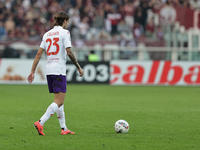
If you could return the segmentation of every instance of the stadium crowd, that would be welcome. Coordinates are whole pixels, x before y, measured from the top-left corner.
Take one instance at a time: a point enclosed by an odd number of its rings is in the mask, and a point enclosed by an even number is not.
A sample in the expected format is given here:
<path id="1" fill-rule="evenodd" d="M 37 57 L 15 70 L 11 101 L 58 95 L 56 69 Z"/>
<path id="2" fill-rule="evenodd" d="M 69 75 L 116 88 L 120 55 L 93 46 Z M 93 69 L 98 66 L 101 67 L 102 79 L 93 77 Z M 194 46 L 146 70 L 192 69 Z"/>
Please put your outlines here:
<path id="1" fill-rule="evenodd" d="M 56 12 L 61 11 L 67 12 L 70 16 L 70 21 L 68 29 L 70 30 L 73 39 L 82 39 L 89 40 L 94 39 L 99 40 L 103 39 L 104 40 L 114 39 L 115 38 L 120 37 L 125 34 L 131 36 L 125 36 L 130 38 L 134 37 L 136 38 L 143 35 L 147 36 L 151 36 L 155 31 L 155 22 L 152 14 L 156 13 L 158 10 L 166 5 L 169 7 L 187 7 L 192 9 L 196 9 L 200 8 L 200 0 L 0 0 L 0 40 L 14 40 L 18 39 L 27 40 L 40 40 L 42 35 L 48 30 L 52 27 L 51 25 L 53 21 L 53 16 Z M 162 39 L 162 32 L 160 28 L 157 29 L 157 37 Z"/>

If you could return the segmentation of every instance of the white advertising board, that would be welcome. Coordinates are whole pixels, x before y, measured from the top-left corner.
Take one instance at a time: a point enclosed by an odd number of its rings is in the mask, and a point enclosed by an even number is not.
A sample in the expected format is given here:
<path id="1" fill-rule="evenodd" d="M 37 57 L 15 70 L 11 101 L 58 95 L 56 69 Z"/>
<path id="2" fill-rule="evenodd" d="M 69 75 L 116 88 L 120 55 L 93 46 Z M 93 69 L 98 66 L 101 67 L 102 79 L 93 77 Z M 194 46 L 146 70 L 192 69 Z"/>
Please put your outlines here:
<path id="1" fill-rule="evenodd" d="M 33 59 L 0 59 L 0 83 L 11 84 L 28 84 L 27 78 L 30 73 L 33 61 Z M 41 60 L 39 63 L 35 73 L 35 78 L 32 84 L 46 84 L 46 74 L 45 76 L 46 70 L 46 62 L 45 60 Z"/>
<path id="2" fill-rule="evenodd" d="M 143 61 L 145 62 L 137 61 L 110 61 L 110 84 L 113 85 L 182 85 L 192 85 L 196 86 L 196 85 L 200 86 L 200 62 L 194 61 L 188 62 L 190 61 Z M 29 84 L 26 79 L 30 72 L 33 61 L 33 59 L 0 59 L 0 83 L 7 84 Z M 41 60 L 38 65 L 37 70 L 36 68 L 35 78 L 32 84 L 46 84 L 46 60 Z"/>
<path id="3" fill-rule="evenodd" d="M 188 62 L 190 61 L 146 61 L 142 62 L 138 61 L 111 61 L 110 64 L 110 84 L 113 85 L 200 85 L 200 62 L 194 61 Z"/>

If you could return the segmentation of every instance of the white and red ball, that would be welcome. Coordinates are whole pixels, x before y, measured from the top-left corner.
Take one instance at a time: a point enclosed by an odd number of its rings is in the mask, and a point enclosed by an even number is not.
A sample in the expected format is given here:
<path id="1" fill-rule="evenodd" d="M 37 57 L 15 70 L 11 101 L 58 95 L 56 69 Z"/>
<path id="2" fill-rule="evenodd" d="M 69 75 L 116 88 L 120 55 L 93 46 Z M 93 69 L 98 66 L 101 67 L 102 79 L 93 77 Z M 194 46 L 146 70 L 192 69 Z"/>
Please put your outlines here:
<path id="1" fill-rule="evenodd" d="M 120 119 L 122 120 L 119 120 L 115 123 L 114 128 L 117 133 L 127 133 L 129 130 L 129 125 L 127 121 Z"/>

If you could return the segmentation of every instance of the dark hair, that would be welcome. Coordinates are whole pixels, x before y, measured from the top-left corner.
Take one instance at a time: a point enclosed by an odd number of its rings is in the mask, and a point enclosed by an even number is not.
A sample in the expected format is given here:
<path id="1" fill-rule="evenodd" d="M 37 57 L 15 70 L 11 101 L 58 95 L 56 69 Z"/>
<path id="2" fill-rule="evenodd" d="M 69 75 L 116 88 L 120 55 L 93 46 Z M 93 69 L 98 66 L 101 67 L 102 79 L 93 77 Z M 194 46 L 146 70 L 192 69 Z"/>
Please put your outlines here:
<path id="1" fill-rule="evenodd" d="M 94 50 L 91 50 L 90 53 L 93 54 L 95 53 Z"/>
<path id="2" fill-rule="evenodd" d="M 67 22 L 69 20 L 69 16 L 66 12 L 62 11 L 59 12 L 54 15 L 55 22 L 54 20 L 54 26 L 58 26 L 58 25 L 62 26 L 65 19 Z"/>

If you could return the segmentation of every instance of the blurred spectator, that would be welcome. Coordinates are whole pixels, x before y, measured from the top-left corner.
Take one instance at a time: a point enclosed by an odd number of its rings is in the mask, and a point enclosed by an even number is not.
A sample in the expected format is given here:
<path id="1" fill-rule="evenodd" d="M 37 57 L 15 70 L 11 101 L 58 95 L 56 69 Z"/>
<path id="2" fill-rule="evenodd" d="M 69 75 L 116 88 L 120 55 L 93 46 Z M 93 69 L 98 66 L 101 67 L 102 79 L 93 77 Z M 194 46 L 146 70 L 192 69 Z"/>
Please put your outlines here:
<path id="1" fill-rule="evenodd" d="M 162 24 L 171 24 L 175 22 L 176 16 L 176 11 L 172 5 L 172 3 L 168 0 L 167 0 L 165 5 L 164 6 L 160 11 L 160 19 L 162 20 L 160 20 Z"/>
<path id="2" fill-rule="evenodd" d="M 95 14 L 95 9 L 92 2 L 90 1 L 92 0 L 86 0 L 84 8 L 83 12 L 84 11 L 85 16 L 87 16 L 89 20 L 88 21 L 89 25 L 93 24 L 92 23 L 92 19 L 94 18 Z"/>
<path id="3" fill-rule="evenodd" d="M 29 38 L 28 28 L 27 30 L 26 26 L 22 26 L 21 31 L 23 35 L 23 39 L 26 40 Z"/>
<path id="4" fill-rule="evenodd" d="M 142 23 L 143 24 L 141 24 L 144 30 L 144 33 L 146 29 L 146 25 L 148 14 L 147 12 L 150 8 L 151 10 L 151 8 L 147 2 L 145 1 L 141 1 L 140 6 L 141 6 L 142 16 L 142 20 L 143 18 Z"/>
<path id="5" fill-rule="evenodd" d="M 39 8 L 46 8 L 48 4 L 48 0 L 37 0 L 36 3 Z"/>
<path id="6" fill-rule="evenodd" d="M 42 23 L 46 23 L 48 19 L 48 11 L 46 9 L 42 7 L 41 9 L 40 7 L 40 13 L 41 11 L 40 16 L 40 18 Z"/>
<path id="7" fill-rule="evenodd" d="M 161 40 L 165 39 L 164 38 L 164 34 L 163 34 L 161 26 L 158 26 L 157 31 L 156 35 L 157 33 L 157 38 Z"/>
<path id="8" fill-rule="evenodd" d="M 79 7 L 73 7 L 75 8 L 70 8 L 68 11 L 70 18 L 69 22 L 69 26 L 71 26 L 72 22 L 77 28 L 80 22 L 80 12 L 78 8 Z"/>
<path id="9" fill-rule="evenodd" d="M 81 37 L 82 39 L 86 39 L 86 35 L 88 31 L 89 27 L 88 23 L 86 22 L 88 22 L 88 18 L 86 17 L 84 17 L 79 24 L 78 29 L 79 27 Z"/>
<path id="10" fill-rule="evenodd" d="M 133 51 L 128 50 L 127 47 L 127 46 L 133 48 L 133 50 L 136 46 L 136 44 L 134 40 L 128 40 L 126 39 L 126 35 L 123 33 L 120 34 L 121 38 L 119 42 L 120 50 L 121 50 L 120 53 L 120 59 L 130 59 L 132 56 L 133 58 L 136 53 Z"/>
<path id="11" fill-rule="evenodd" d="M 93 50 L 89 52 L 91 53 L 88 55 L 88 61 L 92 62 L 96 62 L 99 61 L 99 58 L 97 54 L 96 55 L 94 50 Z"/>
<path id="12" fill-rule="evenodd" d="M 93 23 L 90 27 L 90 31 L 87 37 L 88 40 L 95 39 L 97 40 L 102 29 L 103 31 L 104 29 L 104 19 L 105 21 L 104 15 L 104 11 L 102 10 L 98 10 L 100 11 L 96 11 L 96 14 L 92 21 Z"/>
<path id="13" fill-rule="evenodd" d="M 59 11 L 62 11 L 61 5 L 57 2 L 55 1 L 53 1 L 51 5 L 50 5 L 48 9 L 49 9 L 50 13 L 52 13 L 52 15 L 53 15 Z"/>
<path id="14" fill-rule="evenodd" d="M 69 26 L 69 30 L 71 31 L 70 34 L 71 32 L 71 37 L 74 41 L 74 39 L 79 39 L 80 38 L 79 31 L 78 27 L 76 26 L 79 26 L 74 24 L 76 23 L 72 22 L 70 28 Z"/>
<path id="15" fill-rule="evenodd" d="M 190 0 L 190 4 L 193 9 L 199 9 L 200 7 L 200 1 L 198 0 Z"/>
<path id="16" fill-rule="evenodd" d="M 35 12 L 33 8 L 34 7 L 30 7 L 27 12 L 25 18 L 26 20 L 32 22 L 33 20 L 34 18 L 35 20 Z"/>
<path id="17" fill-rule="evenodd" d="M 4 27 L 2 22 L 0 20 L 0 39 L 5 39 L 7 35 L 6 29 Z"/>
<path id="18" fill-rule="evenodd" d="M 25 11 L 27 11 L 29 8 L 31 4 L 31 1 L 29 0 L 23 0 L 22 5 Z"/>
<path id="19" fill-rule="evenodd" d="M 97 39 L 102 40 L 111 40 L 112 39 L 110 34 L 105 30 L 100 30 L 99 34 L 97 35 Z"/>
<path id="20" fill-rule="evenodd" d="M 7 40 L 16 40 L 18 37 L 15 36 L 15 32 L 13 31 L 9 31 L 7 35 Z"/>
<path id="21" fill-rule="evenodd" d="M 14 34 L 17 38 L 18 36 L 18 39 L 22 39 L 23 37 L 23 33 L 22 35 L 21 28 L 20 27 L 16 27 Z"/>
<path id="22" fill-rule="evenodd" d="M 196 9 L 197 8 L 192 8 L 190 2 L 187 0 L 188 1 L 184 1 L 184 5 L 182 5 L 186 8 L 192 9 Z"/>
<path id="23" fill-rule="evenodd" d="M 75 0 L 69 0 L 73 7 L 75 7 L 77 5 L 77 1 Z"/>
<path id="24" fill-rule="evenodd" d="M 131 31 L 133 27 L 134 23 L 134 17 L 133 19 L 134 14 L 134 10 L 135 11 L 133 6 L 133 2 L 128 1 L 128 2 L 125 3 L 124 7 L 125 15 L 124 19 L 129 31 Z"/>
<path id="25" fill-rule="evenodd" d="M 136 38 L 140 37 L 141 35 L 152 35 L 152 32 L 154 32 L 151 17 L 156 14 L 160 14 L 160 25 L 166 23 L 173 24 L 176 18 L 176 12 L 174 7 L 186 7 L 194 9 L 200 8 L 200 0 L 66 0 L 1 0 L 0 7 L 0 21 L 2 24 L 0 27 L 0 40 L 28 39 L 32 39 L 36 40 L 42 36 L 44 32 L 51 28 L 51 22 L 53 22 L 53 16 L 56 12 L 61 11 L 66 11 L 70 15 L 70 19 L 69 28 L 72 35 L 72 39 L 78 39 L 83 38 L 87 40 L 95 37 L 95 39 L 108 40 L 114 40 L 118 38 L 122 32 L 127 31 L 125 32 L 133 33 Z M 7 34 L 7 38 L 1 38 L 2 34 L 6 34 L 3 32 L 4 28 Z M 149 9 L 153 15 L 149 15 Z M 148 32 L 145 34 L 145 30 Z"/>
<path id="26" fill-rule="evenodd" d="M 111 33 L 112 28 L 111 25 L 111 21 L 109 19 L 105 18 L 105 28 L 107 32 Z"/>
<path id="27" fill-rule="evenodd" d="M 107 17 L 111 24 L 111 33 L 112 35 L 117 34 L 117 25 L 121 18 L 121 15 L 114 9 L 112 9 L 110 14 L 109 12 L 107 16 Z"/>
<path id="28" fill-rule="evenodd" d="M 144 25 L 143 27 L 144 23 L 144 20 L 142 12 L 141 7 L 138 7 L 136 11 L 134 16 L 135 22 L 135 27 L 133 28 L 138 27 L 138 25 L 142 27 L 142 31 L 144 31 Z"/>
<path id="29" fill-rule="evenodd" d="M 7 32 L 10 32 L 15 30 L 15 22 L 13 20 L 13 16 L 12 15 L 8 17 L 8 20 L 6 20 L 4 25 Z"/>
<path id="30" fill-rule="evenodd" d="M 177 4 L 178 3 L 181 5 L 179 6 L 184 6 L 184 2 L 187 1 L 191 1 L 189 0 L 177 0 Z"/>
<path id="31" fill-rule="evenodd" d="M 104 27 L 104 18 L 105 20 L 104 15 L 104 11 L 102 10 L 98 10 L 100 11 L 96 11 L 96 15 L 93 20 L 93 27 L 97 29 L 103 29 Z"/>
<path id="32" fill-rule="evenodd" d="M 120 35 L 122 32 L 127 32 L 131 30 L 128 30 L 127 26 L 128 25 L 124 23 L 126 22 L 122 19 L 122 21 L 121 19 L 117 26 L 117 31 Z"/>
<path id="33" fill-rule="evenodd" d="M 136 22 L 134 25 L 133 30 L 133 34 L 135 38 L 139 38 L 142 34 L 142 30 L 143 30 L 141 25 L 140 24 Z"/>
<path id="34" fill-rule="evenodd" d="M 146 26 L 146 33 L 145 33 L 147 37 L 152 37 L 154 33 L 155 29 L 155 27 L 153 18 L 149 18 L 149 19 Z"/>
<path id="35" fill-rule="evenodd" d="M 5 3 L 5 5 L 7 9 L 11 9 L 12 5 L 11 0 L 6 0 Z"/>
<path id="36" fill-rule="evenodd" d="M 149 3 L 150 6 L 153 6 L 153 9 L 156 11 L 161 9 L 162 7 L 166 2 L 166 0 L 151 0 Z"/>
<path id="37" fill-rule="evenodd" d="M 173 6 L 175 7 L 179 7 L 183 6 L 184 2 L 184 0 L 173 0 L 172 3 Z"/>

